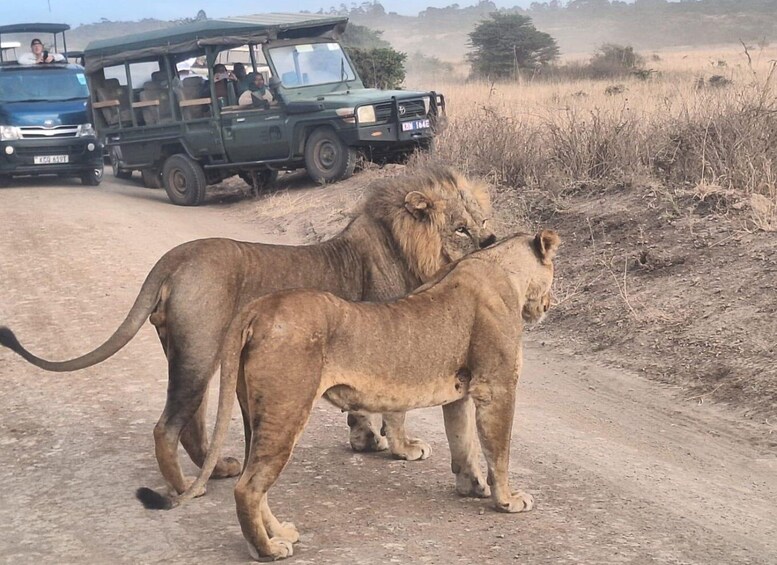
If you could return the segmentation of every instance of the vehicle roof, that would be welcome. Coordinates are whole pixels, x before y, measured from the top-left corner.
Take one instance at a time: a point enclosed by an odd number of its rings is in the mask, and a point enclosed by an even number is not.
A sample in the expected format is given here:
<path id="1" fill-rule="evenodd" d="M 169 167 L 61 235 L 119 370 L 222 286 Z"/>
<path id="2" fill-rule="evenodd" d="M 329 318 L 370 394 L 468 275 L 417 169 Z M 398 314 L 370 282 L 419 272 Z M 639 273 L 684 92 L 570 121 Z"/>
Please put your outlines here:
<path id="1" fill-rule="evenodd" d="M 0 26 L 0 34 L 15 33 L 53 33 L 57 34 L 69 30 L 70 26 L 66 24 L 46 23 L 20 23 L 18 24 L 13 24 Z"/>
<path id="2" fill-rule="evenodd" d="M 169 54 L 183 54 L 195 52 L 207 45 L 216 45 L 227 49 L 249 43 L 258 43 L 277 38 L 318 37 L 341 32 L 348 21 L 348 17 L 305 14 L 269 13 L 244 16 L 203 20 L 147 32 L 90 42 L 84 50 L 87 71 L 91 73 L 105 67 L 143 58 Z"/>

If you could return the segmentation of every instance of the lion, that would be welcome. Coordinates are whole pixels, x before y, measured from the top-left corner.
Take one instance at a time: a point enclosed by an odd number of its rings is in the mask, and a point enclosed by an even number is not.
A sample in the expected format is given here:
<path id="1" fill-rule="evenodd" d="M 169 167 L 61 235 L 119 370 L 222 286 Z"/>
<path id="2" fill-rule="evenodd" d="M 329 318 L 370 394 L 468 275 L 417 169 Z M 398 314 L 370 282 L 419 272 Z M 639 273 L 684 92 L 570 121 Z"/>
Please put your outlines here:
<path id="1" fill-rule="evenodd" d="M 175 498 L 142 487 L 136 495 L 147 508 L 171 508 L 201 493 L 228 431 L 236 391 L 242 411 L 246 438 L 246 464 L 235 488 L 237 515 L 253 559 L 279 559 L 291 556 L 299 535 L 293 523 L 279 523 L 268 506 L 267 493 L 285 467 L 317 401 L 321 396 L 345 411 L 380 412 L 389 423 L 395 416 L 402 422 L 406 410 L 442 404 L 457 487 L 480 476 L 478 435 L 486 458 L 493 506 L 501 512 L 531 511 L 534 503 L 531 494 L 511 490 L 508 481 L 509 450 L 517 383 L 522 365 L 521 342 L 523 322 L 539 322 L 548 310 L 554 271 L 553 260 L 561 241 L 555 231 L 543 230 L 535 236 L 519 234 L 460 260 L 434 280 L 406 298 L 382 304 L 349 302 L 326 292 L 300 289 L 267 295 L 249 304 L 231 323 L 222 348 L 221 381 L 218 411 L 211 448 L 200 474 L 189 490 Z M 399 426 L 388 426 L 389 443 Z M 481 494 L 488 497 L 488 485 Z"/>
<path id="2" fill-rule="evenodd" d="M 0 327 L 0 342 L 40 368 L 50 371 L 72 371 L 92 366 L 114 355 L 134 337 L 147 317 L 156 328 L 168 361 L 169 383 L 165 408 L 154 430 L 156 457 L 163 477 L 174 491 L 181 493 L 188 487 L 177 457 L 179 439 L 195 464 L 201 467 L 208 449 L 205 423 L 207 386 L 220 362 L 219 349 L 230 320 L 249 302 L 270 292 L 292 288 L 317 288 L 351 300 L 386 300 L 399 297 L 418 287 L 445 265 L 496 240 L 487 223 L 490 205 L 487 187 L 447 167 L 431 166 L 402 175 L 378 180 L 370 186 L 362 208 L 340 235 L 317 245 L 286 246 L 241 242 L 222 238 L 198 240 L 182 244 L 167 252 L 150 271 L 128 315 L 112 336 L 95 350 L 75 359 L 56 362 L 44 360 L 28 352 L 9 329 Z M 355 451 L 387 449 L 387 440 L 381 434 L 381 420 L 364 414 L 349 414 L 350 442 Z M 427 458 L 431 448 L 423 441 L 397 436 L 389 446 L 394 456 L 410 460 Z M 212 476 L 220 478 L 238 475 L 242 467 L 235 458 L 220 459 Z"/>

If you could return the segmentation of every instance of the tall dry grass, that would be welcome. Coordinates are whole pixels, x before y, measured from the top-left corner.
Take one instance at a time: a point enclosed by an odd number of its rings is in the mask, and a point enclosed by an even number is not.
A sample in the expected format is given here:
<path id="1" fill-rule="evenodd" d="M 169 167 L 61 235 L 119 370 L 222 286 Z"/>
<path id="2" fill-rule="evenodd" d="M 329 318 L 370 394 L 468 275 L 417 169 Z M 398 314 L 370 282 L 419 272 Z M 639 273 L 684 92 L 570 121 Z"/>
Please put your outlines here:
<path id="1" fill-rule="evenodd" d="M 647 81 L 632 77 L 618 82 L 585 80 L 526 80 L 515 83 L 452 82 L 433 85 L 447 95 L 449 127 L 439 136 L 439 157 L 473 173 L 485 176 L 497 184 L 509 186 L 534 186 L 592 180 L 617 181 L 649 176 L 669 185 L 691 186 L 702 196 L 711 192 L 731 192 L 758 204 L 758 227 L 771 230 L 777 223 L 777 100 L 776 50 L 750 49 L 747 55 L 742 47 L 700 52 L 647 54 L 648 66 L 655 71 Z M 715 86 L 709 79 L 716 75 L 721 77 Z"/>

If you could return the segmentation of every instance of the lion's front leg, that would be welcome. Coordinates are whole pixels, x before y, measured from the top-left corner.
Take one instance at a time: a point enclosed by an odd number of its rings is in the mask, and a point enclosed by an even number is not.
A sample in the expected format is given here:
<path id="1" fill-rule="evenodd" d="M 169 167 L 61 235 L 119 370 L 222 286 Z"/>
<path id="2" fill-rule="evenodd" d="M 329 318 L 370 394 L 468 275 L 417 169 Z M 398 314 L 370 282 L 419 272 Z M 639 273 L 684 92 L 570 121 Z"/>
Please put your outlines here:
<path id="1" fill-rule="evenodd" d="M 451 454 L 451 468 L 456 477 L 456 491 L 463 496 L 486 498 L 490 496 L 491 492 L 480 466 L 480 449 L 475 422 L 475 407 L 473 402 L 469 397 L 443 406 L 445 428 Z"/>
<path id="2" fill-rule="evenodd" d="M 530 494 L 519 491 L 512 492 L 509 485 L 508 474 L 511 434 L 514 410 L 515 391 L 513 386 L 508 390 L 491 391 L 487 399 L 475 399 L 477 428 L 488 467 L 488 483 L 491 487 L 494 506 L 498 511 L 512 513 L 530 511 L 534 504 L 533 498 Z"/>
<path id="3" fill-rule="evenodd" d="M 410 461 L 427 459 L 431 454 L 431 446 L 423 440 L 408 437 L 405 430 L 405 412 L 393 412 L 383 414 L 383 418 L 389 449 L 394 456 L 398 458 Z"/>
<path id="4" fill-rule="evenodd" d="M 348 426 L 350 427 L 350 444 L 353 450 L 359 452 L 367 451 L 372 452 L 385 451 L 388 447 L 388 440 L 381 434 L 382 418 L 380 415 L 361 412 L 349 412 L 347 419 Z"/>

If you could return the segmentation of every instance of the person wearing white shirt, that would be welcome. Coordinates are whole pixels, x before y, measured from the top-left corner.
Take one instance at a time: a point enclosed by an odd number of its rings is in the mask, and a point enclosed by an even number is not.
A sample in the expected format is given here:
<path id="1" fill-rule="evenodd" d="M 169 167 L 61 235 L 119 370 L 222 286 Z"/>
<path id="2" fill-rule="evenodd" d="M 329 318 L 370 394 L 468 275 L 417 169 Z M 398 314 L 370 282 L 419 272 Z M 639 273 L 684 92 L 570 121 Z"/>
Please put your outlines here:
<path id="1" fill-rule="evenodd" d="M 24 65 L 30 65 L 57 62 L 65 62 L 65 57 L 58 53 L 50 53 L 44 49 L 44 46 L 40 39 L 36 38 L 31 41 L 30 48 L 32 52 L 25 53 L 18 58 L 18 63 Z"/>

